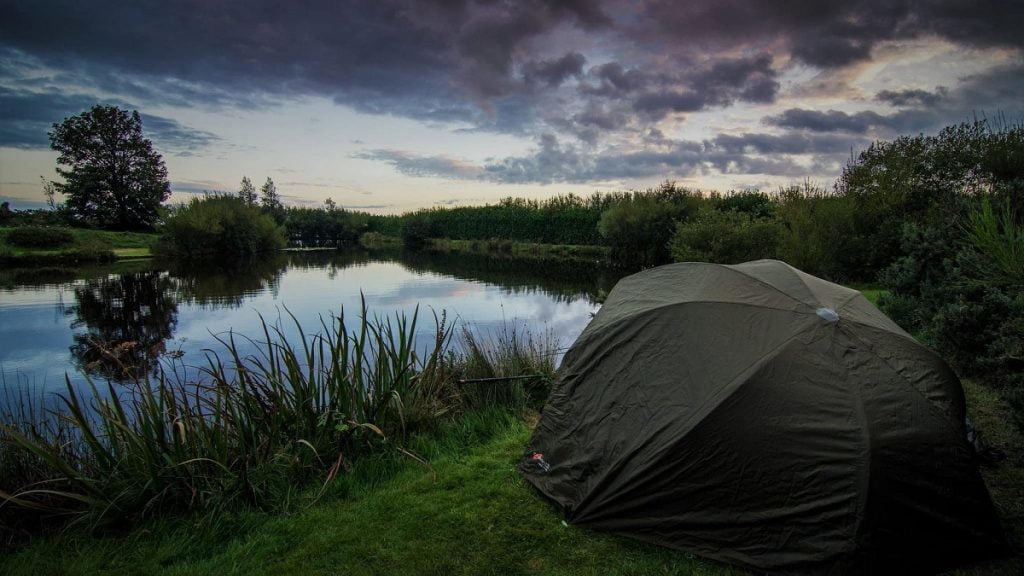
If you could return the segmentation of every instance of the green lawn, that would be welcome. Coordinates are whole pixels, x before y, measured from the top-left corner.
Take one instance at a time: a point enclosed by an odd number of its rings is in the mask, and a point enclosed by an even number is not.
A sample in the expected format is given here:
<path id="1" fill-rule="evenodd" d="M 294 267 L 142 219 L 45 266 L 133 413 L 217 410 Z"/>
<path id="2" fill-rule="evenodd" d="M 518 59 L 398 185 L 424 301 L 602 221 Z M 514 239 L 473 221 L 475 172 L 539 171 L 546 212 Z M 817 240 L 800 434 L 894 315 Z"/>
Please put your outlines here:
<path id="1" fill-rule="evenodd" d="M 5 255 L 17 266 L 46 265 L 54 263 L 65 257 L 71 260 L 103 260 L 99 255 L 105 252 L 112 253 L 117 258 L 146 258 L 151 256 L 151 248 L 159 236 L 153 233 L 108 231 L 79 228 L 68 228 L 74 239 L 72 244 L 60 248 L 44 249 L 33 249 L 14 246 L 7 243 L 6 238 L 8 232 L 15 228 L 9 227 L 0 227 L 0 255 Z"/>

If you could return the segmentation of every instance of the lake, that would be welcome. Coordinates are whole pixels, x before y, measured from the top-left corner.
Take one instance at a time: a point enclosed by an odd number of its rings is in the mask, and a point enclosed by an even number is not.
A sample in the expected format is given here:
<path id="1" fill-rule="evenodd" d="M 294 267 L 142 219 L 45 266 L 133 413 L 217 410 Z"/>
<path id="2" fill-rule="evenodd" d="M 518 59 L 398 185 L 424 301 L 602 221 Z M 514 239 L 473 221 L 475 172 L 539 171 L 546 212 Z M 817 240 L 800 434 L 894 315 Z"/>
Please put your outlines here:
<path id="1" fill-rule="evenodd" d="M 26 391 L 45 394 L 64 390 L 66 374 L 77 388 L 85 385 L 87 374 L 94 382 L 121 381 L 128 374 L 142 377 L 175 358 L 184 366 L 202 365 L 205 349 L 223 350 L 217 339 L 233 334 L 264 340 L 260 315 L 270 323 L 280 322 L 286 334 L 298 334 L 287 313 L 293 314 L 307 333 L 321 331 L 321 320 L 343 311 L 351 323 L 361 312 L 361 298 L 372 316 L 418 315 L 417 342 L 423 347 L 432 342 L 435 329 L 434 312 L 487 337 L 512 328 L 555 337 L 563 349 L 574 341 L 622 273 L 597 264 L 519 260 L 460 254 L 346 251 L 284 252 L 243 267 L 157 266 L 151 261 L 123 262 L 107 266 L 69 270 L 49 269 L 0 271 L 0 385 L 5 389 L 0 402 Z"/>

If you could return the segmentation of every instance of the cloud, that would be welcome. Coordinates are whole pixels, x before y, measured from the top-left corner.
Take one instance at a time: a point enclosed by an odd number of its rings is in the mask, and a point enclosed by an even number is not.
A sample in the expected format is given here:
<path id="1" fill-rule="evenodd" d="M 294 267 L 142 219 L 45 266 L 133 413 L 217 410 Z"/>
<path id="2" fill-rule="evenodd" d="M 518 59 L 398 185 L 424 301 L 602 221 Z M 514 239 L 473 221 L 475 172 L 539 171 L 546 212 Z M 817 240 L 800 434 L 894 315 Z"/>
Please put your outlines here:
<path id="1" fill-rule="evenodd" d="M 474 178 L 480 175 L 481 169 L 458 159 L 445 156 L 423 156 L 400 150 L 386 149 L 375 149 L 353 154 L 354 158 L 384 162 L 391 165 L 402 174 L 418 177 L 437 177 L 461 179 L 467 179 Z"/>
<path id="2" fill-rule="evenodd" d="M 885 135 L 919 131 L 929 128 L 940 121 L 940 116 L 931 111 L 914 109 L 901 111 L 887 115 L 872 111 L 864 111 L 853 113 L 831 110 L 824 112 L 805 109 L 793 108 L 785 111 L 781 114 L 764 118 L 762 122 L 778 127 L 816 132 L 844 132 L 863 135 L 878 129 L 883 130 Z"/>
<path id="3" fill-rule="evenodd" d="M 474 164 L 442 153 L 422 155 L 395 149 L 365 150 L 356 157 L 386 163 L 405 175 L 521 183 L 595 182 L 711 172 L 790 175 L 798 170 L 822 169 L 860 143 L 896 133 L 929 130 L 983 111 L 1016 113 L 1023 90 L 1024 4 L 1015 0 L 913 2 L 909 0 L 790 1 L 783 8 L 763 0 L 622 1 L 614 0 L 350 0 L 303 0 L 300 8 L 266 0 L 242 3 L 189 0 L 162 2 L 64 1 L 0 2 L 0 146 L 46 148 L 49 125 L 96 103 L 131 103 L 142 112 L 160 106 L 163 116 L 144 115 L 146 134 L 165 152 L 182 155 L 231 144 L 177 122 L 165 108 L 252 109 L 277 107 L 284 113 L 291 102 L 315 96 L 364 113 L 408 118 L 460 130 L 509 134 L 536 141 L 535 152 Z M 982 50 L 995 49 L 1006 64 L 953 77 L 948 73 L 926 86 L 889 86 L 858 102 L 859 110 L 785 100 L 799 91 L 800 74 L 816 75 L 815 83 L 851 77 L 864 63 L 889 57 L 893 46 L 936 41 Z M 742 106 L 744 119 L 761 110 L 765 135 L 731 122 L 731 135 L 692 141 L 675 139 L 696 114 Z"/>
<path id="4" fill-rule="evenodd" d="M 196 151 L 205 149 L 221 141 L 220 137 L 212 133 L 187 127 L 172 119 L 148 114 L 142 116 L 142 123 L 144 134 L 153 140 L 158 149 L 178 155 L 190 155 Z"/>
<path id="5" fill-rule="evenodd" d="M 577 52 L 569 52 L 560 58 L 553 60 L 532 61 L 525 64 L 522 72 L 524 80 L 529 84 L 540 82 L 552 87 L 557 87 L 569 78 L 581 76 L 584 64 L 586 60 L 585 56 Z"/>
<path id="6" fill-rule="evenodd" d="M 807 64 L 824 69 L 843 67 L 870 59 L 874 48 L 882 41 L 920 38 L 934 35 L 956 43 L 979 47 L 1004 47 L 1018 49 L 1024 47 L 1024 37 L 1018 32 L 1024 24 L 1024 5 L 1014 0 L 991 0 L 982 4 L 950 1 L 928 2 L 912 2 L 908 0 L 852 0 L 845 2 L 820 2 L 813 0 L 798 0 L 787 2 L 784 8 L 776 4 L 757 0 L 698 0 L 683 4 L 675 2 L 644 2 L 638 8 L 642 15 L 635 17 L 631 33 L 635 39 L 649 41 L 653 36 L 671 50 L 683 51 L 696 47 L 706 52 L 743 46 L 772 46 Z"/>
<path id="7" fill-rule="evenodd" d="M 25 149 L 49 149 L 48 132 L 52 130 L 53 125 L 68 117 L 87 111 L 97 104 L 117 106 L 130 110 L 136 107 L 119 100 L 104 100 L 98 101 L 95 97 L 83 94 L 65 94 L 53 92 L 40 93 L 0 86 L 0 146 Z M 205 148 L 219 141 L 217 136 L 209 132 L 189 128 L 172 119 L 154 115 L 143 115 L 143 131 L 145 136 L 153 140 L 159 150 L 176 154 L 186 154 L 196 150 Z"/>
<path id="8" fill-rule="evenodd" d="M 912 106 L 921 107 L 929 107 L 934 106 L 946 98 L 949 90 L 944 87 L 937 87 L 934 92 L 918 89 L 908 89 L 896 91 L 888 90 L 882 90 L 875 95 L 875 100 L 887 103 L 893 106 L 900 107 Z"/>

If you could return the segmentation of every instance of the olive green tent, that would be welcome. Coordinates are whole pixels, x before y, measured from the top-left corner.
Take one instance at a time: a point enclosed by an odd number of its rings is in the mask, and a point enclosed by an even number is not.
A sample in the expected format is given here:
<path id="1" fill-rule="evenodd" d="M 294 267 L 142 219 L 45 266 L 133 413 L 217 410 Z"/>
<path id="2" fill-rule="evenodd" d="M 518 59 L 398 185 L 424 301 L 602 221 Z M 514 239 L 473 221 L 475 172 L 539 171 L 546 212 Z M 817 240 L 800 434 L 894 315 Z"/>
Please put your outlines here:
<path id="1" fill-rule="evenodd" d="M 810 276 L 779 261 L 765 260 L 730 266 L 686 262 L 651 269 L 623 279 L 565 356 L 554 389 L 519 467 L 527 479 L 558 505 L 570 521 L 772 573 L 848 574 L 929 572 L 998 554 L 1006 548 L 1000 525 L 965 438 L 965 407 L 961 384 L 942 359 L 914 340 L 856 291 Z"/>

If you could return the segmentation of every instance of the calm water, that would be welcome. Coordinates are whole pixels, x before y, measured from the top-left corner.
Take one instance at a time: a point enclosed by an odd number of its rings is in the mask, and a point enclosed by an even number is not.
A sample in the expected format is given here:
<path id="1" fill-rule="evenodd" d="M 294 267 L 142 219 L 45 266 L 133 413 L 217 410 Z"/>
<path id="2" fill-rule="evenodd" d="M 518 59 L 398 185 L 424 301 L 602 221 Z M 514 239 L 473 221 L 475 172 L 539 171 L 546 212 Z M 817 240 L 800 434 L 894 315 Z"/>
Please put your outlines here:
<path id="1" fill-rule="evenodd" d="M 285 254 L 238 269 L 185 267 L 164 269 L 142 262 L 70 271 L 54 270 L 0 271 L 0 383 L 8 393 L 24 390 L 47 392 L 62 391 L 66 374 L 80 387 L 88 374 L 95 381 L 123 379 L 124 370 L 142 374 L 177 356 L 185 366 L 203 364 L 204 349 L 222 350 L 215 337 L 234 333 L 262 339 L 260 315 L 273 323 L 290 310 L 308 333 L 320 331 L 320 320 L 343 310 L 349 319 L 359 315 L 361 294 L 371 314 L 393 316 L 396 312 L 411 316 L 419 305 L 418 340 L 423 346 L 432 341 L 434 327 L 433 310 L 487 335 L 511 326 L 538 334 L 548 331 L 565 347 L 574 340 L 620 274 L 595 265 L 529 262 L 462 255 L 306 252 Z M 290 322 L 282 324 L 286 331 L 293 332 Z"/>

